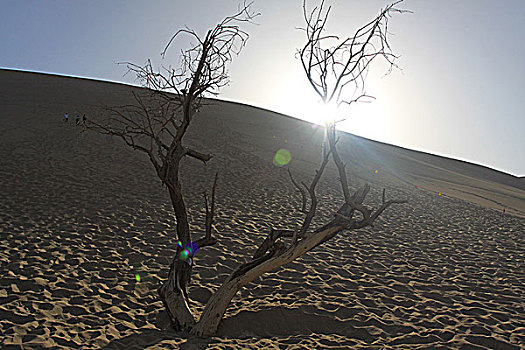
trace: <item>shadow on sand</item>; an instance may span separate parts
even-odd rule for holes
[[[222,321],[215,337],[222,338],[235,338],[239,339],[255,337],[261,338],[281,336],[307,335],[312,333],[319,334],[336,334],[344,336],[350,336],[367,341],[374,337],[364,329],[353,327],[351,323],[338,320],[328,311],[312,308],[307,312],[297,308],[293,309],[282,307],[273,308],[257,311],[242,311],[237,314]],[[181,341],[176,345],[182,350],[198,350],[205,349],[214,340],[190,336],[185,333],[169,330],[167,316],[163,310],[158,316],[156,324],[159,330],[150,329],[110,342],[104,349],[142,349],[159,343],[163,341]]]

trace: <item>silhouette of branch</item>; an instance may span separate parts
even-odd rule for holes
[[[201,239],[196,241],[197,246],[200,248],[207,246],[213,245],[217,242],[216,238],[212,237],[214,217],[215,213],[215,196],[218,177],[218,172],[216,172],[212,188],[211,195],[211,203],[209,203],[208,196],[205,190],[203,194],[205,205],[206,214],[205,221],[205,236]]]
[[[396,56],[392,53],[388,40],[388,21],[392,14],[410,12],[397,7],[403,0],[397,1],[385,7],[374,19],[358,29],[352,36],[342,39],[335,35],[325,34],[327,20],[332,6],[325,10],[324,0],[310,11],[308,11],[305,0],[303,0],[303,14],[306,24],[305,28],[299,28],[306,33],[307,42],[297,53],[301,60],[302,66],[311,86],[324,103],[330,103],[335,97],[338,107],[343,102],[349,105],[365,97],[371,97],[362,92],[359,97],[341,101],[342,90],[349,84],[353,84],[356,90],[363,91],[365,79],[370,65],[375,59],[381,57],[390,65],[389,72],[396,66],[395,62]]]

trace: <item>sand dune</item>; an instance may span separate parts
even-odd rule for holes
[[[235,297],[216,336],[209,339],[189,338],[166,329],[166,319],[156,293],[175,245],[174,226],[169,201],[146,158],[108,137],[79,132],[79,127],[61,122],[63,113],[89,113],[100,104],[118,104],[126,100],[128,86],[30,73],[0,71],[0,284],[0,349],[80,348],[129,349],[314,349],[318,348],[435,349],[524,349],[525,340],[525,244],[525,186],[519,178],[480,166],[382,144],[351,135],[343,136],[339,147],[348,163],[351,187],[356,188],[365,180],[373,185],[368,204],[379,204],[382,187],[387,188],[387,195],[408,198],[411,203],[388,210],[375,228],[344,234],[289,265],[247,286]],[[201,191],[210,186],[214,172],[219,171],[217,228],[220,239],[216,246],[199,251],[190,296],[198,315],[209,297],[236,265],[263,239],[271,226],[288,227],[299,217],[294,210],[299,201],[284,169],[273,166],[272,155],[280,148],[289,149],[293,157],[290,166],[298,179],[309,180],[318,164],[322,132],[307,123],[257,108],[217,101],[202,110],[187,138],[187,143],[216,155],[208,166],[189,160],[184,163],[183,179],[195,229],[202,227],[204,217]],[[335,170],[330,168],[320,184],[321,209],[315,225],[327,219],[341,200]]]

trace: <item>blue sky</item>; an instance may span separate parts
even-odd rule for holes
[[[404,69],[384,77],[385,65],[372,66],[365,91],[377,98],[374,102],[357,106],[349,110],[343,129],[369,138],[401,146],[469,161],[521,176],[525,175],[525,117],[522,106],[525,100],[525,90],[522,85],[525,80],[525,1],[452,0],[432,1],[406,0],[403,7],[412,10],[412,14],[395,15],[390,21],[391,41],[394,52],[401,56],[397,63]],[[163,62],[159,54],[174,32],[185,25],[203,33],[237,8],[238,0],[152,1],[112,0],[56,1],[0,0],[0,67],[47,72],[129,83],[133,83],[133,77],[124,75],[126,68],[115,63],[123,60],[142,64],[149,58],[160,64],[177,64],[177,45],[184,45],[184,40],[176,43]],[[294,28],[302,26],[302,0],[256,0],[252,8],[261,13],[256,25],[244,26],[251,35],[246,47],[230,66],[231,84],[223,89],[220,98],[247,103],[313,121],[318,120],[317,100],[305,78],[294,52],[305,43],[303,34]],[[328,23],[328,31],[344,36],[374,17],[388,2],[381,0],[326,0],[334,7]]]

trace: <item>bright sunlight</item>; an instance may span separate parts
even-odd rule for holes
[[[366,102],[353,103],[350,107],[346,105],[337,108],[332,104],[327,106],[322,103],[310,85],[306,82],[302,72],[290,72],[283,77],[283,82],[278,85],[260,86],[260,91],[267,99],[275,101],[275,110],[279,112],[323,126],[326,122],[344,120],[337,125],[338,129],[368,138],[385,142],[392,138],[392,131],[395,126],[388,116],[388,99],[384,92],[381,82],[373,78],[367,82],[366,92],[377,99],[368,98],[361,100]],[[353,91],[349,88],[347,92],[351,95]]]
[[[385,123],[386,115],[384,106],[380,99],[367,99],[368,103],[360,102],[354,103],[350,106],[346,105],[341,105],[338,109],[334,103],[324,104],[319,99],[311,98],[300,98],[300,96],[293,96],[290,102],[295,102],[283,108],[286,113],[298,118],[320,125],[324,125],[328,122],[338,121],[337,128],[367,138],[383,140],[388,133],[388,123]]]

